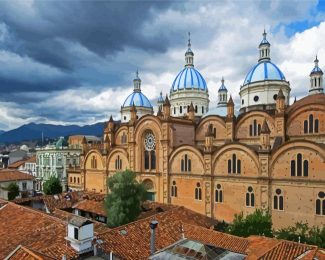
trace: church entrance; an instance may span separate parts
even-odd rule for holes
[[[145,179],[143,182],[144,186],[145,185],[147,192],[146,199],[151,201],[155,201],[155,194],[154,185],[153,181],[149,179]]]

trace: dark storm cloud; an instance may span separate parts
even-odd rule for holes
[[[89,50],[101,56],[112,55],[128,46],[156,52],[162,52],[166,51],[166,41],[163,41],[158,31],[155,35],[145,35],[142,30],[143,25],[151,20],[157,12],[167,8],[170,4],[166,1],[158,1],[156,2],[148,1],[141,2],[129,1],[37,1],[32,6],[33,14],[20,19],[11,12],[15,11],[10,2],[0,2],[0,18],[9,28],[18,44],[14,45],[16,51],[20,53],[28,55],[39,62],[48,64],[66,70],[73,70],[73,65],[66,51],[58,39],[63,39],[81,44]]]

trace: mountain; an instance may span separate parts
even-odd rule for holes
[[[104,124],[105,123],[102,122],[91,125],[80,126],[76,125],[67,125],[65,126],[61,125],[43,124],[29,123],[12,130],[0,134],[0,143],[15,143],[23,141],[38,140],[42,139],[42,132],[45,139],[46,137],[50,138],[54,138],[62,136],[76,135],[78,134],[85,135],[89,135],[102,136],[103,134]]]
[[[4,130],[0,130],[0,135],[4,133],[5,131]]]

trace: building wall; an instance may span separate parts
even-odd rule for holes
[[[33,190],[34,189],[33,184],[33,180],[20,180],[16,181],[12,181],[0,182],[0,198],[3,199],[8,200],[8,191],[2,188],[6,188],[8,187],[10,183],[14,183],[18,184],[20,192],[26,192],[31,193]],[[21,197],[21,195],[18,196]]]
[[[242,212],[246,214],[254,212],[257,208],[270,210],[275,228],[291,225],[299,221],[307,221],[311,225],[323,226],[325,222],[325,215],[316,215],[316,201],[319,197],[320,192],[325,192],[325,95],[321,94],[307,97],[280,111],[253,111],[247,112],[232,120],[211,115],[194,124],[190,119],[147,115],[131,124],[115,125],[106,130],[112,141],[107,151],[96,150],[96,156],[103,162],[94,169],[90,168],[91,149],[83,155],[82,171],[85,189],[106,192],[107,177],[116,173],[115,161],[118,156],[123,161],[121,170],[130,169],[136,172],[139,180],[145,182],[156,201],[181,205],[208,216],[229,222],[233,220],[235,214]],[[146,148],[144,144],[144,136],[149,131],[155,135],[156,169],[144,169],[144,155]],[[261,134],[250,136],[250,125],[255,121],[262,126],[265,119],[271,133],[267,133],[271,147],[262,146]],[[318,133],[301,133],[301,125],[311,113],[319,122]],[[291,165],[293,160],[297,168],[298,153],[301,155],[302,176],[295,175],[291,175]],[[283,197],[283,209],[274,209],[274,196],[278,196],[277,189]],[[217,134],[212,137],[206,134],[210,123]],[[191,162],[190,169],[184,170],[185,154]],[[303,176],[303,163],[308,161],[308,176]],[[254,197],[254,205],[246,204],[246,196]],[[216,201],[216,190],[223,195],[222,201]],[[123,133],[127,135],[126,143],[119,142]],[[201,193],[200,199],[196,198],[196,190],[199,186]],[[174,194],[177,187],[177,195]]]

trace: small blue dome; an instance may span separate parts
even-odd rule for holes
[[[171,88],[171,92],[186,89],[198,89],[203,91],[207,91],[207,86],[205,81],[203,77],[195,68],[191,67],[186,67],[182,70],[181,70],[175,79],[173,83]]]
[[[150,102],[146,96],[140,92],[137,92],[135,91],[128,96],[123,104],[123,107],[129,107],[133,105],[133,102],[136,107],[147,107],[152,108],[152,106]]]
[[[219,92],[228,92],[228,91],[225,85],[224,84],[224,80],[223,77],[221,81],[222,83],[218,91]]]
[[[162,92],[160,92],[160,94],[158,98],[158,102],[160,103],[164,103],[164,99],[162,95]]]
[[[284,75],[278,67],[270,61],[268,60],[262,60],[250,70],[245,79],[243,85],[259,81],[270,80],[285,80],[285,76]]]

